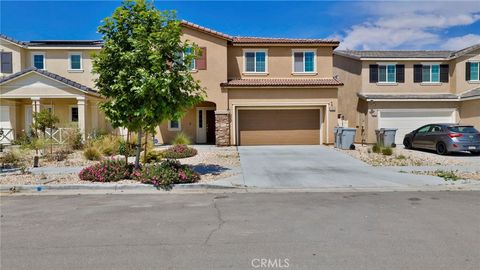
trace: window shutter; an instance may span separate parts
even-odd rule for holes
[[[471,67],[470,63],[471,64],[470,62],[466,62],[466,81],[470,81],[471,80],[470,76],[471,74]]]
[[[199,70],[206,70],[207,68],[207,48],[205,47],[200,47],[200,54],[196,60],[196,68]]]
[[[369,79],[370,77],[370,83],[377,83],[378,81],[378,65],[371,65],[369,66],[370,70],[370,74]]]
[[[12,61],[12,52],[2,52],[0,56],[1,58],[1,63],[0,72],[3,73],[11,73],[13,72]]]
[[[403,65],[396,65],[396,82],[399,83],[404,83],[405,81],[405,66]]]
[[[448,83],[449,81],[449,65],[447,64],[444,64],[440,65],[440,82],[444,83]]]
[[[414,83],[421,83],[422,81],[422,65],[418,64],[417,64],[415,65],[414,66]]]

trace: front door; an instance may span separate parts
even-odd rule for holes
[[[214,108],[204,107],[198,107],[196,115],[196,143],[215,143],[215,123]],[[213,118],[213,123],[211,122]],[[212,134],[213,131],[213,136]]]
[[[210,144],[215,144],[215,114],[214,110],[206,110],[206,118],[207,136],[207,143]]]

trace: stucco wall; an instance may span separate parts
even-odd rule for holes
[[[417,83],[413,83],[414,75],[414,64],[428,63],[428,61],[404,61],[393,60],[389,61],[362,61],[362,92],[373,93],[385,93],[389,94],[410,93],[451,93],[451,77],[453,73],[453,69],[451,65],[449,69],[450,77],[448,83],[433,83],[435,84]],[[394,85],[390,84],[372,83],[369,82],[369,66],[372,64],[384,63],[386,62],[400,64],[405,64],[405,82]],[[448,64],[447,60],[443,62],[439,61],[430,61],[433,62],[443,64]]]
[[[462,101],[460,107],[460,123],[473,125],[478,129],[480,129],[480,99],[475,99],[477,100]]]
[[[228,48],[228,78],[285,78],[289,77],[302,78],[332,78],[332,55],[333,51],[332,47],[318,47],[314,48],[310,47],[294,47],[290,46],[286,47],[270,47],[266,46],[246,47],[234,46]],[[263,75],[256,74],[252,75],[244,73],[244,64],[243,51],[245,50],[258,49],[268,49],[268,70],[267,74]],[[316,68],[317,74],[311,75],[304,75],[292,74],[292,67],[293,63],[292,50],[296,50],[307,49],[311,49],[316,50]]]
[[[12,52],[12,73],[0,73],[0,77],[3,76],[7,76],[20,71],[24,68],[25,64],[25,49],[19,46],[0,38],[0,51],[3,52]]]
[[[480,61],[480,49],[472,52],[464,56],[457,58],[452,65],[455,66],[454,74],[453,74],[456,81],[455,89],[456,93],[461,93],[465,91],[480,87],[480,82],[466,81],[466,75],[465,77],[466,67],[466,62],[471,60]]]
[[[207,47],[207,70],[199,70],[193,73],[193,78],[200,80],[202,86],[206,88],[207,95],[206,100],[216,103],[218,110],[225,110],[227,106],[227,93],[221,90],[220,83],[227,80],[227,40],[222,39],[187,28],[183,28],[183,34],[182,38],[196,44],[200,47]]]

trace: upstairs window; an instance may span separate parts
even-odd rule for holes
[[[387,65],[379,65],[379,73],[378,82],[383,83],[395,83],[396,81],[396,66],[393,64],[389,64]]]
[[[45,55],[42,53],[35,53],[37,54],[33,54],[32,63],[33,61],[33,66],[38,69],[45,69]]]
[[[432,65],[423,65],[422,68],[422,82],[427,83],[436,83],[440,82],[440,67],[438,64],[434,64]]]
[[[480,77],[480,70],[479,72],[480,66],[480,62],[467,62],[466,65],[466,80],[469,81],[480,81],[479,75]]]
[[[267,71],[267,52],[264,50],[259,50],[255,51],[244,51],[244,71],[248,73],[266,73]]]
[[[190,63],[189,64],[189,70],[196,70],[196,59],[192,59]],[[184,54],[185,56],[190,55],[194,53],[192,48],[187,48]]]
[[[12,52],[1,52],[0,57],[1,64],[0,69],[0,73],[11,73],[13,72],[12,57]]]
[[[69,56],[69,70],[82,70],[82,57],[81,53],[70,53]]]
[[[315,51],[294,51],[293,54],[293,72],[296,73],[314,73],[316,70],[315,59],[316,54]]]

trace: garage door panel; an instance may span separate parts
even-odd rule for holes
[[[320,113],[319,109],[275,109],[271,110],[239,110],[239,143],[242,145],[268,145],[309,144],[319,144],[320,140]]]
[[[381,111],[379,116],[378,123],[378,128],[394,128],[398,129],[396,134],[395,143],[398,144],[402,144],[404,136],[408,133],[422,126],[427,124],[438,123],[450,123],[454,122],[453,114],[453,110],[447,110],[443,111]]]

